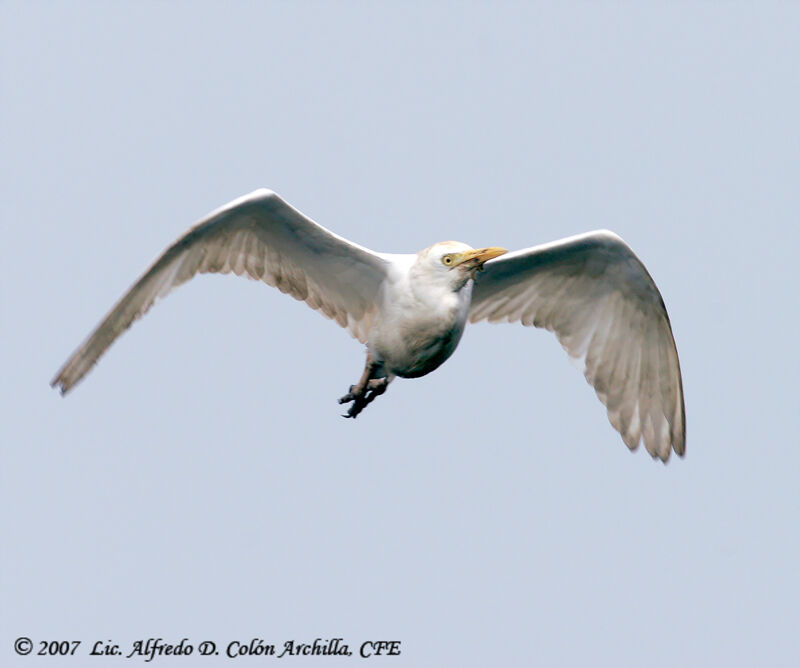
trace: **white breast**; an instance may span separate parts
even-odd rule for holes
[[[406,271],[394,281],[387,282],[383,295],[381,311],[368,338],[368,347],[375,360],[383,363],[386,371],[402,377],[416,377],[424,375],[436,369],[455,351],[464,329],[469,309],[473,284],[471,280],[458,292],[422,281],[415,281],[412,274]]]

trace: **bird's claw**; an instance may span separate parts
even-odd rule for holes
[[[355,386],[351,385],[349,388],[348,393],[341,397],[338,401],[339,405],[345,403],[355,400],[357,396],[360,396],[363,392],[358,393],[354,393]]]
[[[342,404],[352,402],[347,413],[342,415],[342,417],[355,419],[365,407],[377,397],[384,393],[388,385],[388,379],[384,377],[385,378],[371,379],[362,387],[350,386],[348,393],[339,399],[337,403]]]

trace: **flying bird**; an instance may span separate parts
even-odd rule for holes
[[[161,297],[199,273],[230,273],[264,281],[330,317],[366,346],[366,363],[361,377],[338,402],[349,406],[345,417],[353,418],[385,391],[395,377],[416,378],[434,371],[455,352],[467,322],[518,322],[551,330],[571,357],[582,363],[585,376],[607,409],[609,420],[632,451],[642,439],[649,454],[666,462],[672,450],[680,456],[685,453],[685,414],[680,366],[669,319],[662,297],[643,264],[621,238],[609,231],[596,231],[513,252],[497,247],[474,248],[454,240],[437,243],[415,254],[378,253],[351,242],[323,228],[267,189],[259,189],[214,211],[171,245],[122,297],[50,382],[65,394],[86,375],[111,344]]]

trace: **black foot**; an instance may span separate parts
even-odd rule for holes
[[[339,404],[352,402],[347,413],[342,415],[342,417],[355,419],[368,404],[386,391],[388,384],[388,378],[370,379],[362,389],[355,386],[350,386],[348,393],[338,400]]]

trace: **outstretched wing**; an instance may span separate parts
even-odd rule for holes
[[[386,261],[377,254],[337,236],[314,222],[289,205],[273,192],[262,189],[238,199],[210,214],[168,248],[119,301],[55,376],[51,383],[65,393],[81,380],[118,336],[149,309],[155,301],[199,273],[233,273],[261,280],[306,303],[349,330],[354,337],[365,343],[376,308],[376,297],[386,274]]]
[[[679,361],[667,311],[657,287],[642,263],[620,237],[608,231],[597,231],[511,253],[487,262],[475,282],[469,321],[516,321],[553,331],[570,356],[583,361],[585,376],[607,408],[609,420],[631,450],[636,449],[642,437],[649,454],[666,462],[672,449],[680,456],[685,453],[685,413]]]

